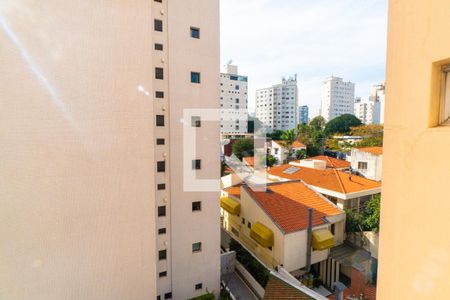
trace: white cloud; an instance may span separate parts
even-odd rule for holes
[[[282,76],[299,75],[300,103],[309,105],[313,114],[317,114],[320,103],[320,89],[323,79],[332,74],[354,82],[357,86],[357,95],[369,94],[370,86],[384,80],[387,12],[387,0],[244,0],[221,0],[221,30],[222,62],[232,59],[240,68],[240,73],[249,76],[249,107],[253,110],[255,90],[279,82]]]

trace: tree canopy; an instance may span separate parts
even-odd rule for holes
[[[328,135],[337,134],[335,133],[345,134],[349,134],[351,130],[352,127],[354,127],[362,125],[361,121],[355,116],[351,114],[345,114],[340,116],[333,119],[326,124],[325,129],[325,133]]]
[[[321,116],[320,115],[315,117],[310,121],[309,125],[316,128],[317,129],[323,130],[324,129],[326,124],[326,120]]]
[[[236,141],[235,141],[232,146],[232,152],[240,159],[247,156],[254,156],[254,141],[251,139],[241,139]]]

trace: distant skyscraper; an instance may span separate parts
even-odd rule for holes
[[[248,77],[238,75],[238,67],[234,65],[228,64],[224,66],[223,71],[220,76],[221,86],[221,133],[233,134],[246,133],[248,132],[248,114],[247,110],[248,98],[248,93],[247,89],[248,81]]]
[[[364,124],[382,124],[384,120],[384,116],[383,112],[384,108],[384,89],[385,89],[383,84],[373,86],[370,96],[356,99],[354,106],[354,112],[355,116],[359,118]]]
[[[256,91],[256,108],[255,112],[256,116],[268,130],[285,130],[295,128],[298,122],[298,113],[297,109],[298,97],[298,92],[297,81],[296,77],[287,79],[283,78],[281,84],[274,85],[268,88],[261,89]]]
[[[299,106],[298,111],[299,120],[299,124],[308,124],[309,122],[309,107],[306,105],[302,105],[304,106]]]
[[[342,78],[331,76],[324,81],[322,89],[321,115],[328,121],[337,117],[344,114],[354,114],[355,89],[355,84],[351,82],[344,82]]]
[[[371,96],[367,97],[357,98],[354,105],[354,114],[357,118],[361,120],[361,122],[368,125],[371,124],[380,124],[380,102]]]

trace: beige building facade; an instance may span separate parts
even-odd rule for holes
[[[450,158],[448,154],[450,147],[450,126],[439,126],[440,101],[444,91],[442,67],[450,63],[450,41],[448,37],[450,22],[449,14],[450,4],[448,0],[391,0],[389,4],[389,19],[386,94],[385,133],[383,156],[383,179],[378,284],[377,299],[448,299],[450,294],[450,237],[447,232],[450,225],[448,215],[450,208],[448,188]]]
[[[183,110],[187,108],[219,108],[219,2],[215,0],[176,0],[119,2],[103,1],[42,1],[18,0],[0,2],[0,63],[3,69],[0,85],[0,138],[2,142],[0,176],[0,215],[2,243],[0,247],[0,299],[16,300],[23,299],[49,300],[72,299],[186,299],[210,292],[218,293],[220,278],[220,236],[218,192],[184,192],[182,171],[185,159],[192,160],[191,176],[219,180],[220,170],[205,166],[219,166],[219,122],[191,121],[199,137],[195,157],[183,158]]]

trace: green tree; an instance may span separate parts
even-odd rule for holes
[[[376,195],[370,200],[365,204],[365,207],[362,214],[362,220],[363,226],[365,230],[372,231],[379,231],[380,219],[380,211],[381,197],[380,195]]]
[[[317,129],[323,130],[324,129],[326,124],[326,120],[321,116],[317,116],[310,121],[309,125]]]
[[[277,158],[271,155],[267,155],[266,164],[269,167],[271,167],[277,163]]]
[[[298,134],[298,138],[301,142],[307,146],[307,156],[314,156],[318,155],[322,153],[325,141],[326,140],[324,132],[319,125],[315,126],[309,125],[302,125],[304,124],[298,126],[297,130]],[[317,118],[316,116],[313,120]]]
[[[346,232],[374,231],[379,232],[380,218],[380,213],[381,195],[376,195],[370,200],[366,202],[364,208],[359,212],[354,212],[350,210],[345,210],[346,214]]]
[[[254,156],[254,141],[251,139],[240,139],[235,142],[232,146],[232,152],[240,159],[247,156]]]
[[[354,146],[359,147],[368,147],[383,146],[383,125],[363,125],[351,128],[351,135],[356,136],[361,136],[364,138]]]
[[[291,155],[291,153],[292,145],[297,138],[297,133],[295,129],[291,129],[283,132],[282,136],[281,134],[281,139],[285,142],[285,146],[287,147],[289,154],[290,157]]]
[[[337,133],[344,134],[349,134],[350,132],[352,127],[360,126],[362,124],[360,120],[355,116],[350,114],[345,114],[340,116],[333,119],[326,124],[325,129],[325,134],[329,136]]]
[[[267,137],[272,139],[273,140],[281,140],[281,137],[284,132],[285,131],[278,130],[276,130],[271,133],[267,133]]]
[[[297,159],[299,160],[307,158],[307,151],[303,149],[299,149],[301,150],[297,150],[295,153],[296,160]]]

